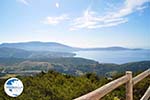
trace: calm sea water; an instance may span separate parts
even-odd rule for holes
[[[74,53],[78,54],[74,57],[80,57],[90,59],[95,60],[101,63],[112,63],[121,64],[130,62],[143,61],[150,61],[150,50],[137,50],[133,51],[129,50],[124,50],[126,51],[79,51]]]

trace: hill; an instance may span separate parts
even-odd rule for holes
[[[13,48],[7,47],[0,47],[0,57],[5,58],[11,58],[9,57],[14,58],[50,58],[65,57],[71,57],[75,55],[74,53],[63,52],[59,52],[45,51],[30,51],[22,49]]]
[[[100,76],[107,76],[109,77],[121,72],[122,73],[123,73],[128,70],[130,70],[134,72],[137,72],[145,70],[149,68],[150,68],[150,61],[145,61],[128,63],[119,65],[118,64],[114,64],[104,63],[104,64],[96,62],[96,61],[80,58],[74,58],[67,57],[69,58],[54,58],[32,59],[28,59],[10,58],[0,58],[0,64],[1,68],[4,68],[7,73],[10,71],[30,71],[35,70],[39,71],[39,70],[43,71],[54,70],[65,74],[76,75],[82,75],[89,72],[93,72]]]

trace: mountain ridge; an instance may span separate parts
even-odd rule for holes
[[[103,47],[87,48],[82,48],[69,46],[61,43],[53,42],[47,42],[33,41],[29,41],[31,42],[26,42],[10,43],[4,43],[0,44],[0,47],[5,47],[14,48],[27,50],[32,51],[50,51],[61,52],[65,52],[63,51],[68,52],[83,51],[93,51],[108,50],[115,50],[113,51],[118,50],[145,50],[141,48],[129,48],[118,46],[107,47]]]
[[[44,42],[36,41],[33,41],[29,42],[25,42],[11,43],[4,43],[0,44],[0,47],[6,47],[15,48],[27,50],[32,51],[56,51],[57,52],[64,51],[68,52],[73,51],[73,48],[63,44],[54,42]]]

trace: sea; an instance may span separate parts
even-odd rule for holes
[[[76,57],[80,57],[93,60],[98,61],[100,63],[109,63],[122,64],[131,62],[146,61],[150,61],[150,50],[122,50],[112,51],[108,50],[104,51],[100,50],[101,51],[81,51],[75,52],[76,54],[75,58]]]

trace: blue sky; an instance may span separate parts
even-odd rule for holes
[[[53,42],[57,42],[65,44],[76,47],[101,47],[116,46],[120,46],[134,48],[150,48],[150,0],[0,0],[0,43],[9,42],[19,42],[34,41]]]

